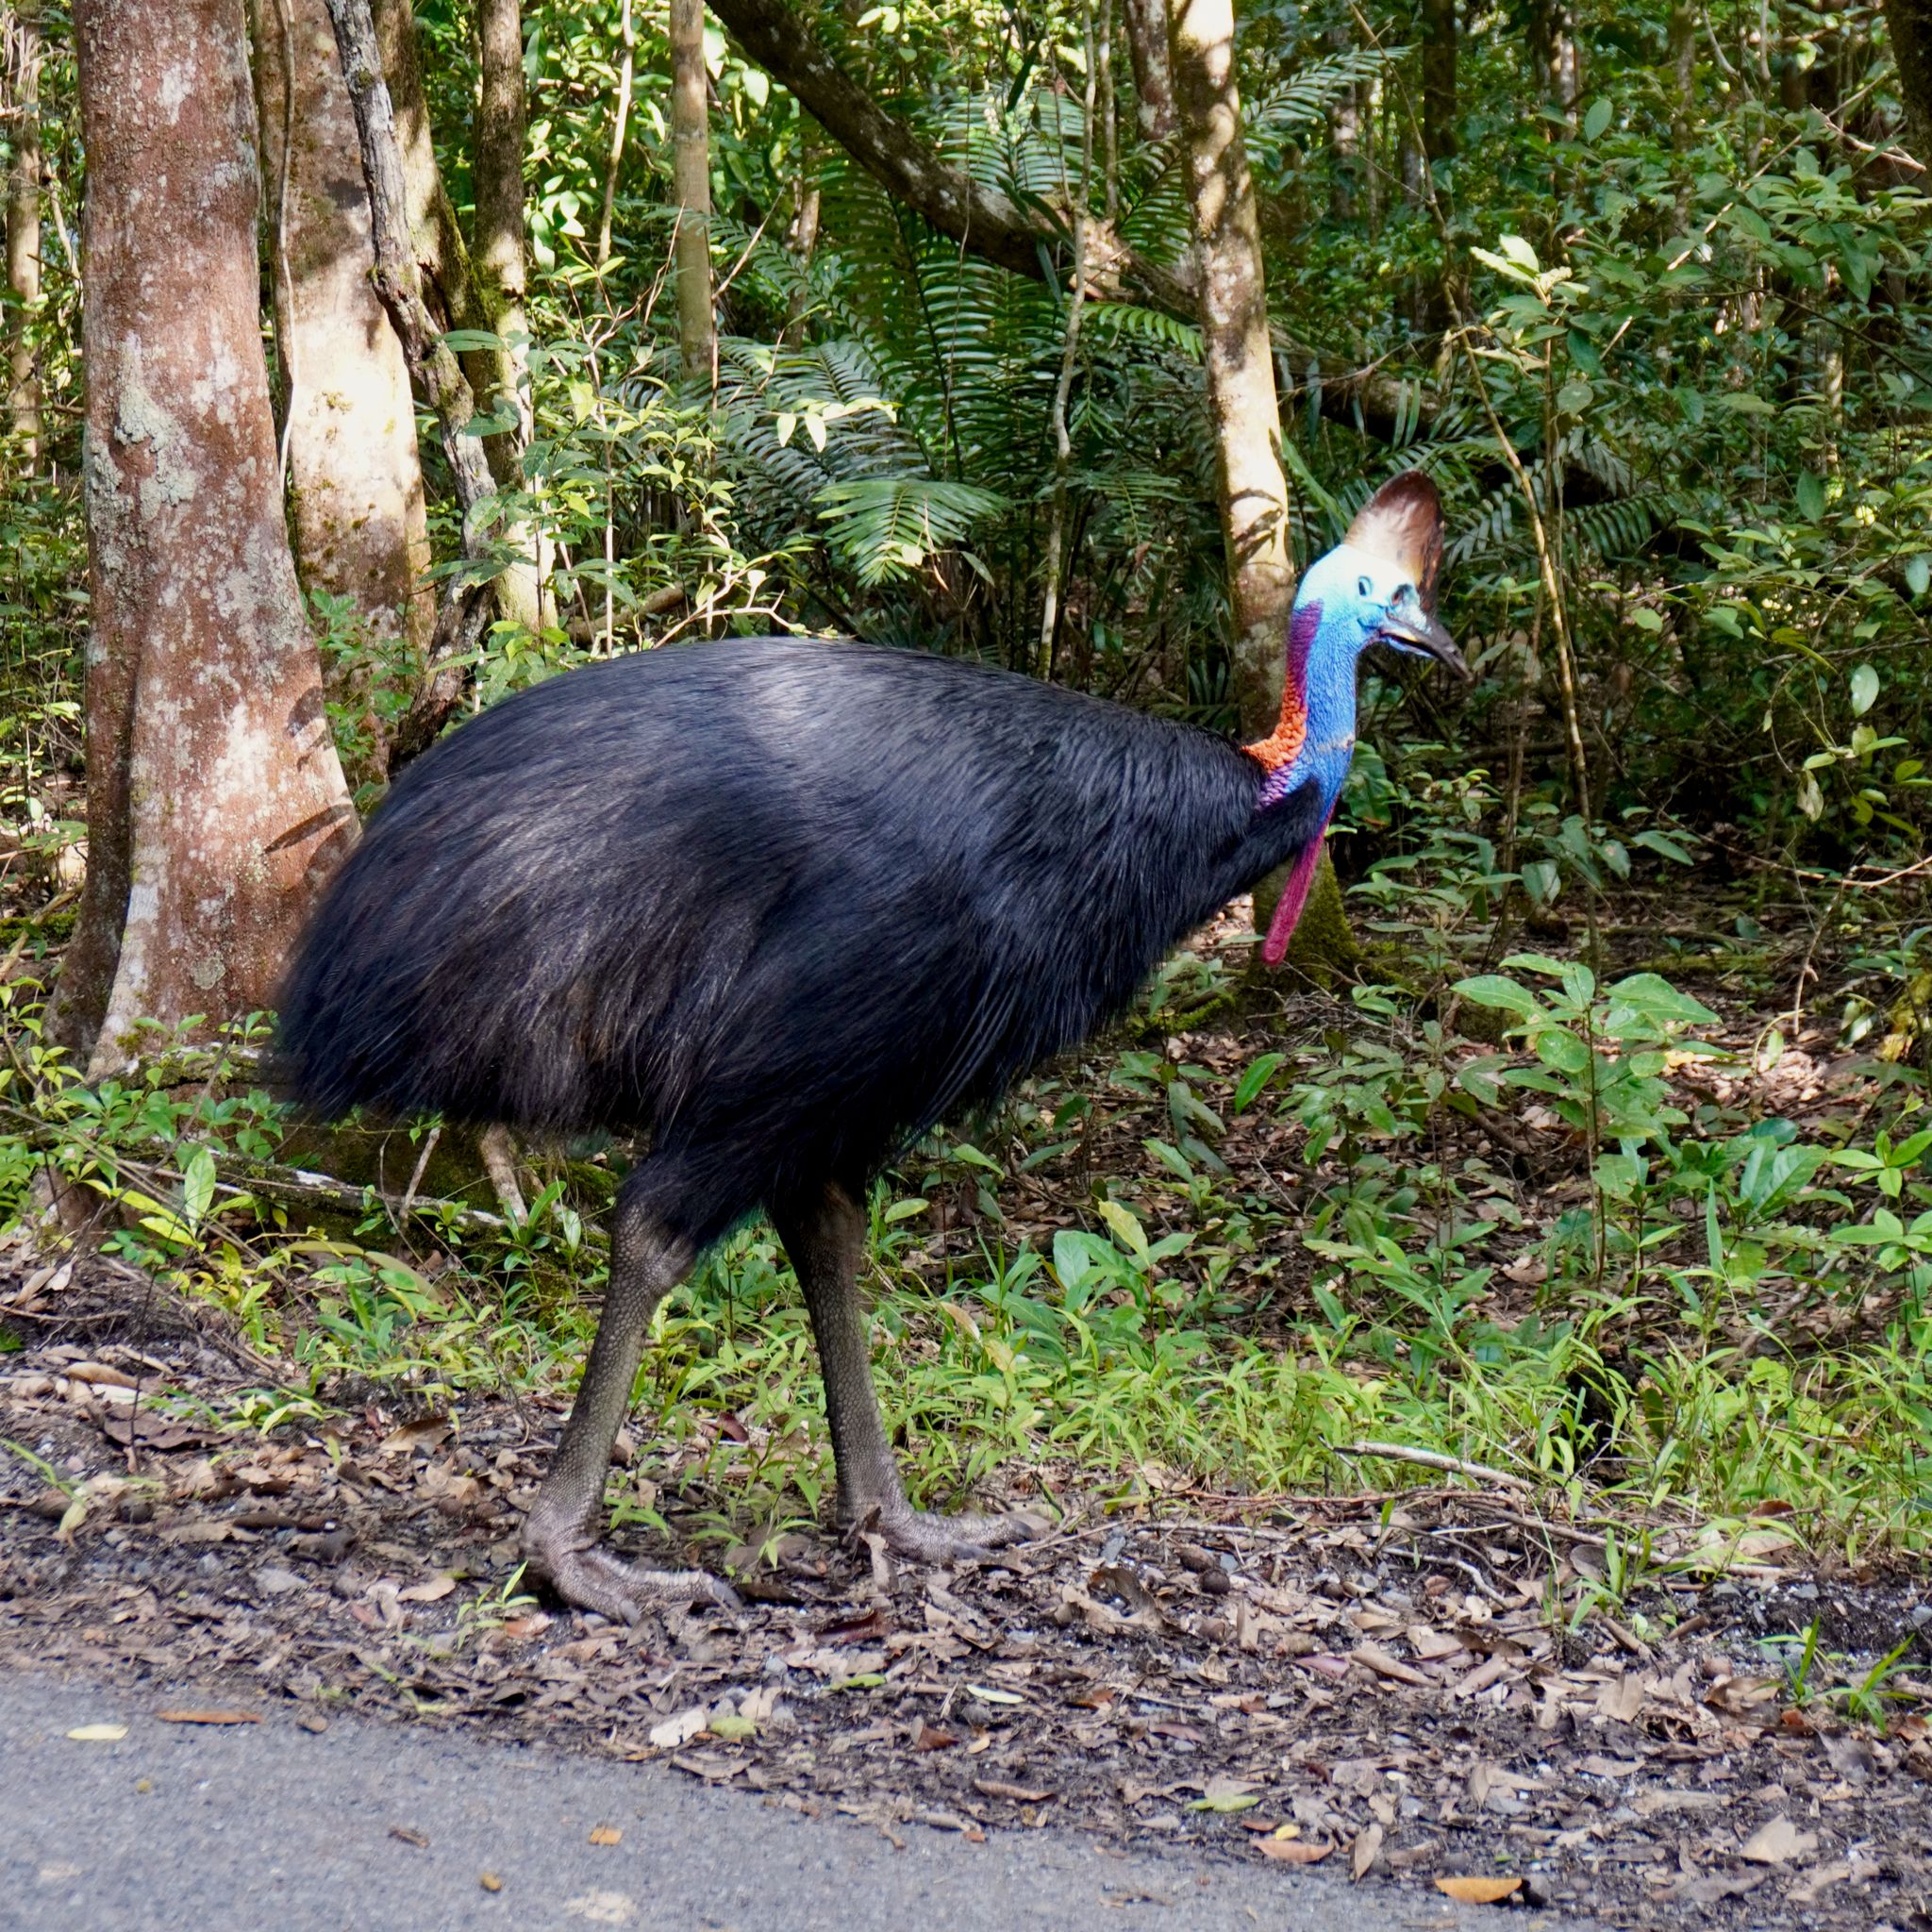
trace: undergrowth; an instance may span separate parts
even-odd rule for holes
[[[1922,1556],[1932,1537],[1927,1493],[1932,1194],[1923,1081],[1904,1066],[1843,1050],[1874,1001],[1846,1004],[1844,1034],[1804,1056],[1770,1029],[1735,1023],[1659,973],[1504,947],[1514,904],[1629,857],[1628,831],[1554,827],[1549,878],[1506,873],[1449,818],[1358,890],[1369,909],[1407,909],[1399,975],[1324,1003],[1243,994],[1240,943],[1184,954],[1158,977],[1123,1036],[1022,1086],[996,1118],[924,1148],[874,1191],[870,1281],[879,1391],[916,1492],[942,1506],[998,1471],[1058,1508],[1095,1495],[1113,1508],[1214,1492],[1251,1498],[1443,1479],[1389,1451],[1421,1451],[1528,1485],[1545,1506],[1603,1519],[1672,1562],[1717,1563],[1790,1548],[1858,1559]],[[433,1124],[393,1133],[373,1181],[318,1176],[254,1075],[259,1019],[212,1052],[160,1039],[133,1075],[90,1085],[42,1041],[36,982],[2,988],[8,1064],[0,1076],[0,1208],[42,1220],[51,1177],[92,1201],[109,1251],[218,1308],[276,1374],[207,1419],[242,1431],[308,1420],[370,1393],[443,1407],[476,1390],[563,1392],[586,1354],[605,1252],[595,1226],[625,1162],[621,1148],[573,1147],[542,1164],[525,1221],[506,1221],[472,1164],[432,1169]],[[781,1247],[758,1224],[727,1240],[662,1311],[637,1391],[646,1452],[618,1507],[649,1518],[664,1466],[715,1479],[722,1539],[814,1515],[832,1477],[808,1324]],[[1740,914],[1739,971],[1764,972],[1764,927]],[[1837,1051],[1829,1090],[1788,1076]]]

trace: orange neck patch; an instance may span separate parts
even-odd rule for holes
[[[1291,687],[1284,694],[1281,714],[1275,729],[1267,739],[1242,746],[1247,755],[1256,759],[1270,775],[1291,764],[1306,741],[1308,721]]]

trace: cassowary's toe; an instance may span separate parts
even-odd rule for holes
[[[586,1548],[527,1553],[531,1572],[544,1580],[566,1604],[632,1625],[649,1610],[703,1603],[732,1609],[741,1607],[739,1595],[721,1580],[701,1570],[657,1571],[627,1563],[596,1545]]]
[[[909,1509],[880,1514],[874,1526],[893,1553],[913,1560],[939,1563],[976,1559],[990,1555],[993,1550],[1037,1538],[1052,1527],[1045,1519],[1025,1512],[967,1513],[950,1516]]]

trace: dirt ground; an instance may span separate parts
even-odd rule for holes
[[[1234,1860],[1331,1861],[1372,1888],[1488,1879],[1508,1910],[1551,1904],[1615,1926],[1932,1928],[1932,1735],[1917,1714],[1894,1715],[1884,1735],[1803,1704],[1761,1641],[1821,1624],[1820,1648],[1857,1667],[1927,1624],[1919,1591],[1901,1579],[1804,1576],[1757,1560],[1715,1582],[1671,1581],[1570,1632],[1548,1614],[1551,1577],[1592,1574],[1604,1538],[1507,1489],[1257,1499],[1178,1496],[1160,1511],[1105,1517],[1063,1485],[1064,1531],[983,1565],[929,1571],[826,1538],[787,1536],[765,1564],[740,1551],[745,1608],[678,1613],[628,1631],[520,1593],[514,1532],[561,1418],[538,1406],[473,1397],[455,1413],[405,1415],[374,1403],[338,1428],[221,1438],[141,1408],[142,1389],[213,1397],[260,1381],[208,1327],[105,1262],[84,1262],[1,1368],[0,1666],[93,1669],[205,1701],[215,1714],[293,1699],[311,1726],[345,1708],[672,1763],[691,1776],[857,1816],[886,1833],[1017,1831],[1049,1822],[1141,1844],[1186,1840]],[[717,1560],[675,1533],[730,1500],[673,1468],[657,1497],[673,1541],[630,1530],[619,1540],[656,1561]],[[0,1274],[0,1323],[21,1287],[17,1252]]]

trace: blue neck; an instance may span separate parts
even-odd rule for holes
[[[1357,661],[1361,646],[1361,631],[1351,598],[1331,597],[1319,603],[1309,593],[1306,586],[1300,604],[1314,607],[1316,621],[1305,650],[1293,651],[1288,675],[1297,688],[1306,720],[1306,738],[1290,770],[1285,790],[1291,790],[1311,779],[1319,785],[1324,802],[1331,807],[1343,787],[1353,756],[1357,717]]]

